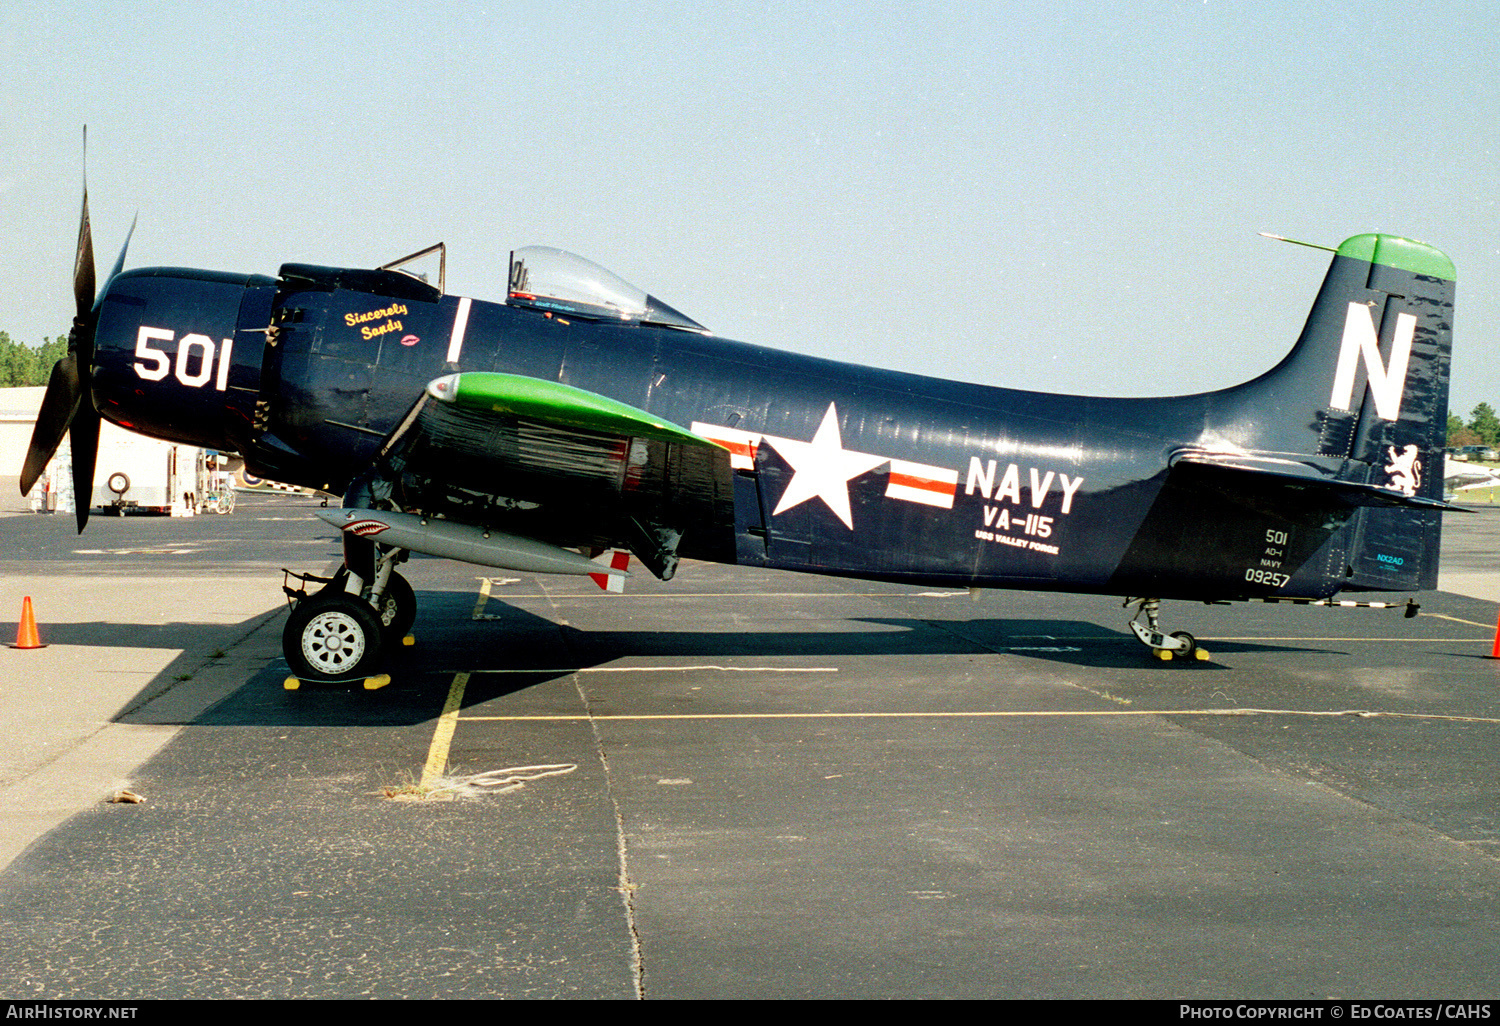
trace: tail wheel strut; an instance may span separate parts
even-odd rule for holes
[[[1195,638],[1185,630],[1166,634],[1160,629],[1159,620],[1160,600],[1155,598],[1127,599],[1125,605],[1136,604],[1139,609],[1128,625],[1139,640],[1151,650],[1152,654],[1163,661],[1170,661],[1175,658],[1187,659],[1194,658],[1200,661],[1207,661],[1210,657],[1208,652],[1198,646]],[[1146,619],[1146,624],[1139,623],[1142,613]]]

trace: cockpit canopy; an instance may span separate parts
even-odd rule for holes
[[[581,318],[653,325],[707,334],[707,328],[604,268],[574,254],[553,247],[531,246],[511,253],[507,302],[512,305],[559,313]]]

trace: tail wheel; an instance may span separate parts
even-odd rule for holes
[[[1171,637],[1181,640],[1186,646],[1176,654],[1184,658],[1192,658],[1196,650],[1197,646],[1196,640],[1190,633],[1183,631],[1180,631],[1171,633]]]
[[[398,644],[410,631],[415,621],[417,606],[413,589],[403,576],[393,571],[390,576],[379,604],[378,614],[383,634],[388,642]]]
[[[373,609],[361,600],[343,593],[324,591],[299,602],[289,618],[283,633],[283,651],[293,674],[307,681],[345,682],[371,676],[379,665],[383,641],[381,624]]]

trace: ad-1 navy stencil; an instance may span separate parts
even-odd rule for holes
[[[92,480],[100,417],[151,436],[242,453],[251,474],[343,495],[344,567],[318,591],[301,590],[283,644],[292,672],[303,680],[350,681],[370,676],[416,615],[413,590],[396,569],[413,550],[513,569],[587,573],[614,589],[631,558],[665,581],[685,558],[943,587],[1045,589],[1122,596],[1137,601],[1136,634],[1161,657],[1203,655],[1191,637],[1158,627],[1160,600],[1327,599],[1343,591],[1413,591],[1435,587],[1443,501],[1442,464],[1454,295],[1454,265],[1434,247],[1390,235],[1355,235],[1336,249],[1301,336],[1277,366],[1243,385],[1197,395],[1139,399],[1066,396],[968,384],[817,359],[721,338],[683,313],[584,259],[541,246],[513,252],[507,293],[496,302],[454,296],[396,268],[361,269],[285,264],[275,277],[177,268],[123,270],[124,252],[96,296],[85,198],[69,352],[52,374],[20,485],[27,491],[66,435],[71,435],[75,480]]]

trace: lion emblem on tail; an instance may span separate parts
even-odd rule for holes
[[[1399,453],[1395,446],[1388,446],[1389,460],[1384,469],[1389,476],[1387,486],[1409,497],[1415,497],[1421,482],[1421,465],[1418,446],[1410,444],[1403,447]]]

